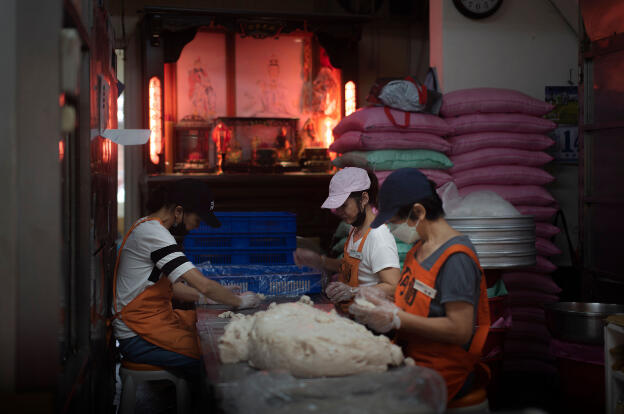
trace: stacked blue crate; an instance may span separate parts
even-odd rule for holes
[[[191,261],[196,264],[208,261],[213,265],[284,265],[293,264],[292,252],[296,249],[296,214],[284,212],[219,212],[215,214],[222,224],[220,228],[213,228],[202,223],[198,229],[192,231],[184,240],[185,252]]]
[[[270,296],[285,295],[299,295],[321,292],[321,274],[313,269],[294,266],[293,252],[296,248],[296,214],[284,212],[220,212],[215,214],[222,224],[220,228],[213,228],[202,223],[199,228],[191,232],[184,240],[185,252],[188,258],[197,265],[204,275],[224,285],[237,285],[243,290],[250,290]]]

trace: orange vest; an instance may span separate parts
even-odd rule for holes
[[[198,338],[195,326],[196,322],[196,314],[194,310],[185,310],[173,309],[172,304],[173,289],[171,283],[167,277],[163,277],[153,285],[149,286],[129,303],[119,313],[117,309],[116,292],[117,274],[122,250],[131,232],[139,225],[147,221],[159,219],[151,218],[146,218],[134,224],[127,233],[119,250],[114,271],[113,288],[113,301],[115,313],[112,318],[119,317],[127,326],[147,341],[164,349],[196,359],[200,358]]]
[[[352,251],[350,256],[348,251],[349,239],[350,241],[355,229],[354,227],[351,231],[344,246],[344,251],[338,279],[339,281],[352,287],[359,287],[359,267],[362,257],[362,251],[366,240],[372,228],[370,228],[366,231],[361,240],[357,251]],[[338,304],[338,310],[342,311],[343,314],[349,315],[348,308],[353,301],[349,300]]]
[[[416,364],[436,370],[444,378],[447,385],[448,400],[452,399],[462,387],[468,376],[480,362],[482,349],[489,331],[489,312],[486,281],[481,269],[480,295],[477,310],[476,329],[468,352],[458,345],[433,341],[399,331],[396,337],[396,343],[402,346],[404,353],[415,360]],[[466,246],[459,244],[450,245],[436,261],[430,270],[424,269],[416,259],[415,254],[423,242],[419,241],[408,253],[405,261],[401,279],[395,292],[395,304],[402,310],[412,314],[428,318],[432,292],[428,289],[434,289],[436,280],[440,269],[447,259],[453,254],[461,252],[467,254],[480,267],[478,259],[473,251]],[[416,290],[415,283],[419,285]]]

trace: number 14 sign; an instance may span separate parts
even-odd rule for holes
[[[554,162],[565,163],[578,163],[578,127],[575,125],[569,125],[567,126],[558,126],[550,135],[555,142],[554,146],[549,151],[554,158]]]

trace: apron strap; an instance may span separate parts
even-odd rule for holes
[[[362,237],[361,241],[357,250],[357,252],[361,253],[363,249],[364,245],[365,242],[371,230],[370,226]],[[355,231],[355,228],[352,228],[349,234],[346,242],[343,249],[343,255],[347,255],[348,254],[348,250],[349,242],[352,238],[353,235]]]
[[[162,223],[159,218],[144,218],[144,219],[137,221],[129,230],[125,236],[118,252],[117,256],[114,270],[113,283],[112,293],[113,297],[113,305],[115,313],[112,317],[113,320],[118,317],[119,313],[117,309],[116,290],[117,277],[121,254],[124,247],[129,237],[133,230],[141,224],[145,222],[153,220],[157,220]]]
[[[461,252],[469,256],[477,265],[481,271],[480,292],[479,301],[477,305],[477,320],[475,321],[476,329],[470,346],[468,352],[474,355],[480,356],[483,347],[487,339],[490,323],[487,292],[487,285],[483,271],[480,266],[478,258],[472,249],[464,245],[456,244],[451,246],[441,255],[430,271],[438,273],[441,267],[449,256],[455,253]]]

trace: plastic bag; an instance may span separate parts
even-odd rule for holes
[[[453,182],[449,182],[438,189],[438,193],[443,203],[443,207],[447,217],[516,217],[522,214],[510,203],[493,191],[477,191],[469,194],[462,198],[456,186]]]
[[[285,372],[273,372],[261,371],[250,375],[238,382],[217,385],[222,398],[224,412],[228,414],[253,412],[258,414],[315,413],[359,414],[374,413],[441,413],[445,412],[447,395],[445,382],[438,373],[430,369],[418,366],[404,366],[384,372],[372,373],[334,378],[297,379]]]

